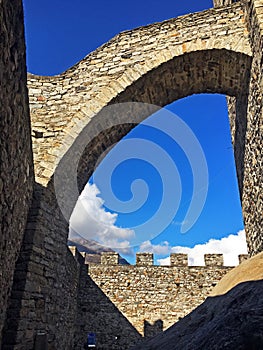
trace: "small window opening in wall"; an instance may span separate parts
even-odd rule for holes
[[[34,134],[33,137],[38,138],[43,138],[43,132],[37,131],[38,130],[33,130]]]

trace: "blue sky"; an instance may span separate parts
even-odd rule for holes
[[[151,232],[136,243],[140,244],[134,251],[145,249],[156,253],[156,258],[165,259],[171,251],[184,251],[174,247],[188,247],[193,249],[201,244],[204,250],[211,238],[218,242],[217,248],[225,252],[226,240],[222,249],[222,238],[239,232],[244,229],[238,193],[225,96],[216,95],[201,95],[186,97],[166,107],[188,125],[198,140],[206,158],[209,177],[206,203],[196,222],[186,233],[182,234],[181,230],[193,193],[193,176],[189,162],[182,149],[172,139],[155,129],[145,125],[135,128],[126,139],[141,139],[150,141],[160,146],[172,159],[177,166],[181,181],[182,194],[179,208],[175,217],[161,234],[156,234],[150,242]],[[28,71],[35,74],[44,75],[58,74],[75,64],[89,53],[121,31],[212,7],[212,1],[205,0],[180,2],[168,0],[160,2],[151,0],[127,2],[115,1],[102,1],[92,2],[84,0],[57,0],[41,2],[24,0],[25,14]],[[99,213],[104,225],[109,225],[116,236],[123,236],[126,243],[130,241],[129,228],[136,234],[136,226],[141,224],[156,213],[162,197],[162,177],[150,164],[135,157],[119,165],[115,170],[112,179],[112,191],[121,200],[129,200],[131,196],[130,185],[137,178],[145,179],[149,188],[149,195],[146,202],[139,210],[124,214],[107,208],[107,193],[91,190],[88,196]],[[83,224],[89,232],[95,226],[82,219],[83,214],[80,210],[74,222],[79,221],[73,229],[78,232],[83,229]],[[121,252],[133,263],[134,258],[131,254],[123,242],[119,246]],[[125,147],[120,143],[115,150],[119,155]],[[240,254],[244,249],[243,242],[240,247]],[[91,206],[86,204],[86,209],[90,210]],[[104,206],[102,201],[96,199],[101,198],[105,201]],[[101,226],[97,226],[98,233]],[[102,239],[101,243],[107,242]],[[116,231],[116,227],[121,229]]]

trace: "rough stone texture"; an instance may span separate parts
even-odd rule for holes
[[[33,187],[33,165],[30,133],[31,135],[29,116],[28,97],[26,85],[26,73],[25,56],[23,14],[21,1],[16,0],[12,1],[4,0],[0,2],[0,345],[1,343],[1,334],[6,312],[7,300],[11,290],[14,270],[24,231]]]
[[[263,164],[263,154],[262,150],[263,146],[263,78],[262,70],[263,56],[263,1],[244,1],[244,6],[246,10],[246,15],[245,19],[248,24],[248,28],[253,56],[248,99],[247,122],[245,142],[243,191],[242,202],[242,206],[246,230],[248,233],[248,243],[250,255],[254,255],[263,250],[263,178],[262,174]]]
[[[170,265],[173,266],[188,266],[188,255],[186,254],[181,254],[171,253],[170,256]]]
[[[214,289],[210,297],[202,304],[190,314],[163,333],[155,337],[150,340],[137,345],[133,350],[149,350],[160,349],[171,350],[175,349],[198,350],[209,349],[216,350],[220,349],[241,350],[258,350],[263,348],[263,302],[262,298],[263,278],[263,254],[262,252],[233,269],[227,274],[222,279]]]
[[[223,254],[205,254],[204,256],[205,264],[208,266],[223,266]]]
[[[92,327],[92,315],[104,317],[95,306],[90,311],[81,305],[89,305],[89,299],[84,288],[96,289],[89,279],[83,276],[81,257],[75,252],[75,260],[67,247],[68,226],[67,222],[78,196],[73,194],[61,199],[70,201],[64,218],[59,207],[54,186],[54,178],[66,158],[77,168],[75,176],[80,191],[95,168],[96,163],[103,152],[121,139],[131,128],[149,115],[149,110],[139,116],[132,114],[117,120],[114,114],[111,119],[104,118],[103,107],[121,102],[138,101],[162,106],[194,93],[217,92],[231,96],[230,122],[245,223],[250,252],[254,254],[262,250],[262,85],[262,1],[252,0],[232,3],[216,1],[217,8],[121,33],[63,74],[55,77],[43,77],[28,75],[34,160],[36,179],[34,194],[16,270],[5,324],[3,349],[31,350],[41,341],[48,344],[49,349],[66,350],[79,345],[84,333]],[[0,247],[2,266],[0,301],[2,320],[11,283],[16,253],[19,248],[32,189],[32,172],[25,81],[24,48],[21,3],[16,0],[11,2],[0,1],[0,32],[3,45],[0,55],[1,109],[1,173],[0,179],[2,215],[1,226],[3,238]],[[132,271],[140,271],[141,280],[135,286],[123,276],[120,285],[125,282],[133,286],[135,293],[142,292],[141,286],[155,293],[147,283],[152,273],[157,288],[164,277],[155,266],[138,266]],[[133,341],[141,338],[126,319],[116,315],[112,331],[123,327],[125,336],[131,331]],[[74,145],[81,144],[81,133],[87,127],[92,138],[83,154],[76,152]],[[164,267],[166,277],[185,279],[185,267]],[[207,267],[208,274],[199,277],[210,284],[222,267]],[[103,269],[102,278],[113,271],[126,271],[127,267],[101,265],[95,269]],[[144,325],[149,336],[160,330],[163,325],[157,320],[153,325],[149,322]],[[100,294],[101,305],[105,305],[107,326],[114,306],[105,302],[104,295]],[[66,178],[61,177],[62,188],[68,188],[68,169],[63,168]],[[199,268],[189,268],[188,278],[191,270],[197,273]],[[171,288],[177,291],[178,286],[173,283]],[[168,292],[162,290],[160,298]],[[192,302],[189,295],[186,303]]]
[[[51,186],[47,189],[43,189],[40,185],[36,185],[29,217],[20,255],[16,265],[14,281],[7,314],[7,318],[3,336],[3,349],[21,349],[28,350],[34,348],[37,333],[42,332],[46,335],[49,349],[71,349],[73,340],[75,319],[77,315],[77,298],[79,278],[79,265],[73,257],[67,246],[67,238],[65,234],[61,236],[62,226],[56,226],[57,222],[64,225],[64,233],[68,228],[60,212]],[[41,200],[45,192],[45,201]],[[48,213],[49,221],[45,220]]]
[[[137,253],[136,256],[136,265],[141,266],[149,266],[153,265],[153,254],[151,253]]]
[[[263,218],[262,214],[263,210],[262,177],[262,154],[261,150],[263,145],[262,123],[263,119],[262,105],[263,87],[262,79],[263,25],[263,5],[262,1],[241,1],[245,14],[245,20],[249,35],[253,58],[251,67],[249,87],[248,91],[243,91],[242,96],[228,98],[230,123],[232,132],[232,140],[234,147],[234,153],[236,162],[238,179],[247,238],[250,254],[253,255],[262,251],[263,237],[262,226],[263,228]]]
[[[214,7],[218,7],[230,5],[231,4],[236,2],[238,1],[232,0],[213,0],[214,6]]]
[[[242,283],[235,287],[225,295],[209,298],[195,310],[166,331],[147,341],[134,347],[133,350],[157,350],[161,349],[168,350],[175,350],[179,349],[192,350],[204,350],[202,349],[217,350],[225,349],[232,350],[258,350],[263,348],[263,312],[263,301],[262,297],[263,280]]]
[[[109,349],[124,350],[142,341],[141,335],[104,292],[92,279],[88,274],[88,265],[82,265],[79,285],[78,300],[78,308],[75,329],[75,334],[73,343],[73,347],[68,349],[82,350],[88,333],[96,333],[96,349],[100,349],[102,350]],[[117,267],[115,264],[115,266],[109,265],[113,268]]]
[[[114,252],[111,253],[107,252],[103,252],[101,255],[101,264],[106,265],[118,265],[119,261],[119,254]]]
[[[223,266],[222,255],[213,254],[204,256],[208,266],[182,266],[181,259],[183,254],[178,254],[178,258],[173,253],[173,265],[169,266],[153,266],[152,261],[154,255],[147,253],[137,253],[136,266],[130,265],[117,265],[113,266],[109,260],[108,266],[104,264],[89,264],[89,276],[119,310],[137,330],[142,335],[149,336],[150,324],[161,331],[169,327],[175,322],[186,315],[206,299],[212,289],[223,276],[233,268]],[[176,260],[179,262],[178,266],[174,265]],[[85,299],[89,299],[88,292]],[[105,349],[108,344],[104,344]]]

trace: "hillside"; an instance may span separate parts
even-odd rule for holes
[[[95,241],[91,240],[87,240],[81,237],[79,237],[75,236],[68,240],[68,245],[71,246],[76,246],[79,252],[83,252],[87,253],[86,256],[86,262],[95,263],[100,263],[100,257],[102,252],[112,252],[114,251],[110,248],[99,244]],[[126,259],[120,256],[120,258],[119,263],[123,265],[129,265],[129,264]]]

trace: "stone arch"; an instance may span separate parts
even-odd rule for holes
[[[250,56],[241,53],[223,49],[219,50],[218,49],[197,51],[179,56],[162,64],[141,77],[111,100],[109,104],[112,105],[117,103],[134,102],[141,102],[155,105],[157,108],[162,107],[184,97],[200,93],[220,93],[237,98],[237,103],[243,106],[243,110],[240,109],[237,118],[246,119],[246,110],[250,71],[251,60]],[[126,125],[120,126],[112,130],[105,130],[104,136],[98,135],[98,142],[95,142],[96,146],[96,150],[90,145],[86,150],[86,154],[94,154],[96,160],[99,155],[99,142],[103,145],[101,152],[103,152],[105,147],[110,147],[121,139],[125,135],[136,125],[149,115],[147,112],[141,118],[134,115],[134,124],[129,123],[129,112],[127,118]],[[93,171],[93,167],[91,166],[85,176],[79,173],[79,178],[84,179],[78,184],[82,190],[84,184],[91,175]],[[100,120],[104,117],[103,113],[99,113],[93,117],[94,123],[103,124]],[[79,169],[84,169],[85,165],[80,163]],[[237,144],[244,143],[244,140],[237,140]],[[230,123],[235,124],[235,120],[232,119]],[[237,169],[241,167],[238,163]],[[84,163],[86,156],[83,156]],[[242,177],[239,182],[242,183]]]
[[[244,12],[240,4],[235,4],[226,8],[219,8],[185,16],[121,33],[73,67],[61,75],[54,77],[44,77],[29,76],[29,86],[31,93],[31,111],[33,132],[36,181],[46,186],[60,160],[84,127],[103,107],[111,103],[125,101],[138,101],[152,103],[161,107],[174,100],[197,92],[219,92],[238,97],[248,81],[251,50],[248,38],[248,34],[244,24]],[[67,146],[64,142],[67,134],[71,135],[71,142],[67,137]],[[231,20],[225,20],[226,10],[230,16]],[[159,86],[149,87],[157,82]],[[158,99],[154,94],[160,94]],[[40,131],[40,138],[36,138]]]
[[[224,49],[218,49],[191,52],[178,56],[160,65],[141,77],[111,100],[109,104],[123,103],[133,101],[154,104],[157,109],[183,97],[198,93],[220,93],[237,98],[237,102],[240,107],[232,117],[231,124],[234,128],[235,122],[234,118],[246,121],[246,111],[251,59],[248,55]],[[79,129],[73,146],[67,143],[73,139],[67,136],[65,144],[68,148],[63,157],[57,169],[57,177],[63,178],[63,174],[70,174],[74,161],[64,159],[79,159],[78,168],[75,175],[77,179],[79,191],[81,191],[92,174],[95,166],[102,153],[116,143],[136,125],[152,113],[146,110],[139,117],[134,110],[133,123],[130,123],[130,113],[126,111],[127,119],[123,118],[114,127],[110,127],[111,121],[105,122],[106,116],[102,108],[100,112],[94,115],[86,125],[80,122],[75,126]],[[242,173],[244,156],[245,130],[234,143],[238,145],[235,151],[239,156],[235,158],[239,161],[237,165],[240,189],[242,189],[243,178]],[[69,192],[64,192],[65,196],[61,199],[64,215],[69,219],[78,197],[78,193],[71,193],[71,199],[67,198]],[[82,137],[81,130],[88,126],[92,141],[87,146],[82,156],[77,151],[78,138]],[[66,177],[64,180],[68,187],[72,187]],[[78,116],[85,118],[85,109],[83,114]],[[103,129],[102,125],[110,126]],[[67,210],[62,203],[66,203]]]
[[[246,29],[244,25],[244,12],[240,4],[234,4],[227,9],[232,20],[225,21],[226,8],[219,8],[185,16],[121,33],[63,74],[53,77],[45,77],[29,76],[29,86],[31,94],[31,107],[36,181],[46,188],[43,199],[48,198],[49,206],[56,201],[54,189],[53,175],[58,173],[63,160],[70,158],[75,159],[81,157],[75,154],[74,146],[78,141],[84,128],[88,126],[93,135],[92,142],[87,146],[79,164],[77,178],[80,192],[92,173],[97,160],[105,149],[117,142],[135,126],[150,114],[145,113],[142,119],[134,117],[133,125],[123,119],[117,127],[98,131],[104,117],[103,108],[112,104],[133,101],[148,103],[161,107],[183,97],[196,93],[221,93],[237,98],[237,106],[243,106],[237,109],[236,117],[232,115],[231,125],[233,132],[237,120],[245,120],[251,63],[251,50]],[[237,165],[240,188],[242,190],[242,177],[245,128],[236,141],[236,159],[241,162]],[[62,195],[60,202],[66,202],[67,211],[64,215],[68,221],[77,200],[77,194],[66,197]],[[67,231],[64,219],[58,219],[56,230],[66,242]],[[65,177],[61,186],[68,186],[67,178]]]

